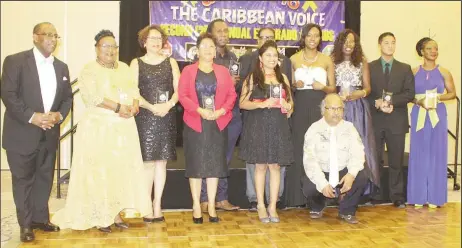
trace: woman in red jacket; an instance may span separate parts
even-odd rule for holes
[[[227,68],[213,63],[216,52],[216,44],[214,39],[210,34],[204,33],[197,38],[198,55],[199,61],[184,68],[179,79],[179,100],[184,109],[183,119],[185,123],[183,134],[186,174],[189,179],[193,203],[193,222],[197,224],[203,223],[200,202],[201,180],[206,177],[207,183],[209,222],[219,222],[215,209],[215,200],[218,182],[218,178],[227,177],[228,173],[226,160],[227,142],[227,132],[226,128],[232,117],[231,111],[236,100],[236,94],[231,76]]]

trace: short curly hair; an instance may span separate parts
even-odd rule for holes
[[[96,42],[95,45],[96,46],[97,46],[100,40],[105,37],[111,37],[115,38],[115,37],[112,31],[103,29],[104,30],[99,31],[94,38]]]
[[[428,37],[425,37],[421,39],[417,42],[416,47],[416,51],[419,56],[421,57],[424,55],[421,52],[422,48],[423,50],[425,46],[429,41],[434,41],[434,40]]]
[[[168,37],[164,30],[158,25],[156,25],[152,24],[154,25],[149,25],[145,27],[138,32],[138,40],[139,44],[143,49],[150,31],[152,30],[156,30],[161,34],[162,40],[162,46],[163,46],[167,43]]]

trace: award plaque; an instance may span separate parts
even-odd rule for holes
[[[202,95],[202,102],[203,108],[208,110],[215,111],[214,96],[208,96]]]
[[[271,84],[270,87],[270,98],[275,98],[280,99],[282,96],[282,90],[281,85],[275,85]]]
[[[231,59],[230,61],[229,70],[230,74],[233,76],[239,75],[240,71],[240,63],[235,61]]]
[[[157,98],[157,104],[164,103],[166,103],[169,99],[169,92],[167,91],[157,91],[156,100]]]
[[[436,88],[432,90],[426,90],[425,97],[425,105],[430,109],[434,109],[437,107],[438,99],[437,89]]]
[[[382,100],[386,105],[387,106],[392,105],[392,98],[393,94],[392,92],[388,92],[384,90],[382,94]]]
[[[350,89],[350,87],[349,86],[345,86],[341,85],[343,86],[336,86],[339,87],[338,92],[339,90],[339,95],[345,97],[349,96],[351,92]]]

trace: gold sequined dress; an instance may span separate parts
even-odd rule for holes
[[[78,84],[81,92],[81,96],[86,106],[86,110],[79,122],[74,142],[74,151],[67,197],[65,207],[57,212],[52,218],[52,222],[64,229],[85,230],[97,226],[105,227],[114,223],[115,216],[123,209],[134,209],[144,216],[152,212],[150,197],[148,190],[142,183],[144,168],[139,142],[137,127],[134,118],[124,119],[113,111],[96,106],[106,98],[124,104],[131,105],[134,98],[139,97],[139,91],[128,66],[122,62],[118,62],[118,68],[114,69],[104,68],[95,61],[85,66],[79,78]]]

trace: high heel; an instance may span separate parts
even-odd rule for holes
[[[108,227],[97,227],[98,230],[105,233],[111,233],[112,231],[110,226],[106,226]]]
[[[263,208],[257,206],[257,210],[259,218],[259,220],[263,223],[268,223],[270,222],[270,218],[268,217],[260,217],[260,215],[259,210]],[[265,213],[267,213],[266,210],[265,208]]]
[[[152,223],[165,222],[165,220],[164,216],[160,217],[154,218],[143,217],[143,221],[146,223]]]
[[[209,222],[216,223],[217,223],[221,220],[218,218],[218,216],[213,217],[209,215]]]
[[[203,217],[197,218],[193,217],[193,223],[196,224],[202,224],[203,222]]]
[[[269,217],[270,222],[274,223],[278,223],[280,222],[280,218],[278,217],[272,217],[269,211],[267,211],[267,213]]]
[[[118,223],[114,223],[116,227],[123,229],[128,229],[129,227],[130,226],[126,223],[124,222],[120,222]]]

